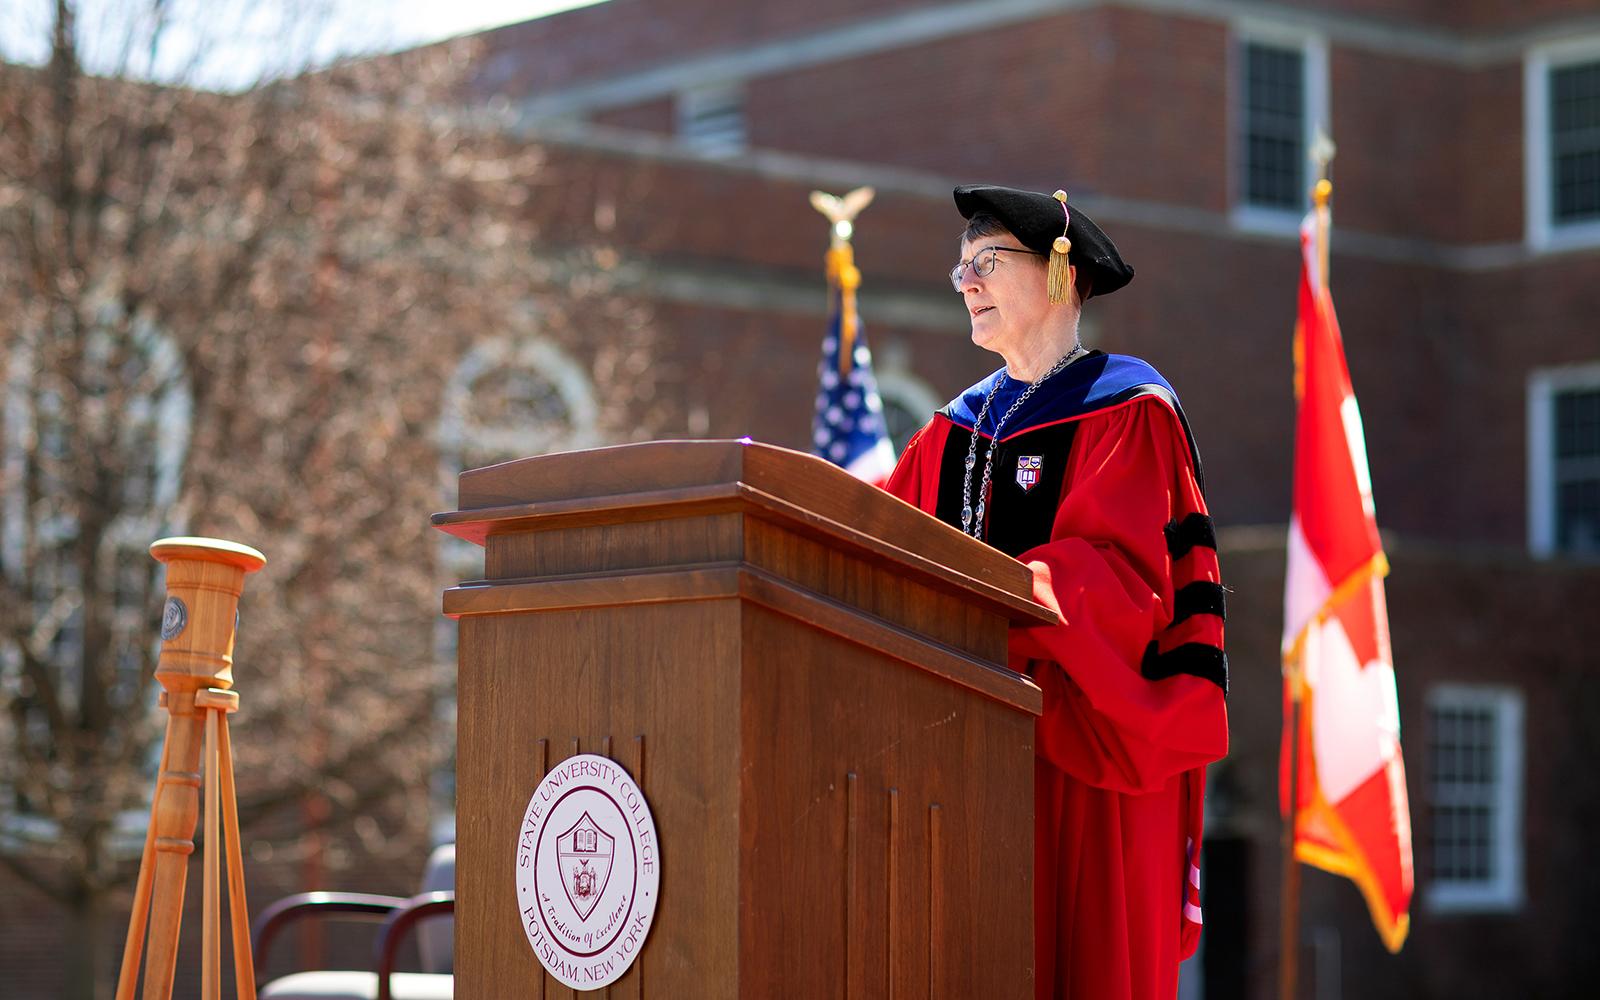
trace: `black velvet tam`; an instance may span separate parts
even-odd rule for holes
[[[954,189],[955,204],[963,217],[969,219],[980,212],[994,216],[1029,249],[1048,254],[1055,238],[1062,235],[1064,216],[1061,203],[1049,194],[991,185],[964,185]],[[1082,274],[1087,273],[1091,282],[1091,296],[1107,295],[1129,283],[1134,275],[1134,269],[1123,261],[1111,240],[1090,218],[1069,202],[1070,224],[1066,233],[1072,244],[1068,259]]]

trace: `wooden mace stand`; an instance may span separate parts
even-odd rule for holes
[[[251,547],[221,539],[180,537],[159,540],[150,546],[151,556],[167,565],[167,595],[162,625],[163,643],[155,675],[163,688],[160,704],[170,712],[115,1000],[132,1000],[148,925],[150,954],[145,966],[143,1000],[166,1000],[172,993],[189,855],[193,852],[202,776],[205,784],[205,827],[203,859],[202,999],[215,1000],[220,996],[219,812],[226,839],[234,966],[239,1000],[256,1000],[227,714],[238,709],[239,695],[231,689],[238,602],[245,575],[261,569],[266,557]]]
[[[1024,1000],[1033,996],[1034,722],[1043,705],[1040,689],[1007,666],[1008,625],[1054,622],[1054,614],[1033,602],[1029,568],[818,459],[773,447],[729,441],[651,443],[526,459],[461,474],[459,509],[434,516],[438,528],[485,546],[485,576],[446,591],[443,611],[460,620],[455,995],[472,998],[567,998],[575,993],[544,972],[523,930],[515,876],[517,838],[531,792],[557,763],[580,752],[616,759],[647,796],[659,836],[661,883],[655,922],[636,962],[605,993],[610,999],[796,997]]]

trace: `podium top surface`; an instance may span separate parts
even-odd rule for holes
[[[458,510],[433,515],[435,527],[478,544],[501,532],[538,530],[582,523],[610,523],[734,509],[793,524],[896,562],[933,563],[1007,606],[1013,622],[1054,622],[1054,615],[1032,601],[1032,573],[1025,565],[815,456],[761,443],[726,441],[658,441],[525,458],[461,473]]]

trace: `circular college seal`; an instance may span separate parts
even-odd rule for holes
[[[562,761],[541,780],[528,804],[521,824],[516,852],[517,899],[523,929],[537,957],[551,975],[574,989],[593,990],[616,981],[637,958],[651,927],[659,893],[660,853],[653,817],[638,786],[618,763],[603,756],[584,754]]]
[[[187,622],[187,611],[185,603],[178,596],[169,596],[164,608],[163,613],[160,634],[163,641],[169,641],[180,635],[185,629]]]

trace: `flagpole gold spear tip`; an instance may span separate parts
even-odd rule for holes
[[[1331,197],[1332,185],[1328,178],[1319,179],[1313,189],[1313,200],[1315,205],[1318,209],[1325,207]]]

